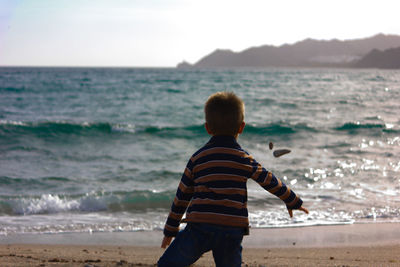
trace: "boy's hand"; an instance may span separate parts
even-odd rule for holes
[[[304,208],[305,207],[300,207],[298,210],[305,212],[306,214],[310,214],[309,213],[308,209]],[[289,214],[292,219],[293,216],[293,210],[292,209],[288,209]]]
[[[164,236],[164,237],[162,241],[161,248],[165,248],[164,249],[169,246],[171,242],[173,237]]]

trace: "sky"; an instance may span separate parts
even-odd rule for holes
[[[335,38],[342,40],[369,37],[379,33],[400,35],[399,0],[334,0],[240,0],[72,0],[0,0],[0,66],[120,66],[143,67],[173,67],[184,60],[193,64],[216,49],[228,49],[239,52],[253,46],[291,44],[307,38],[329,40]]]

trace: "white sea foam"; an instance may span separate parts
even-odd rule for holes
[[[117,132],[125,132],[134,133],[136,132],[135,125],[131,124],[117,124],[112,126],[112,131]]]
[[[13,209],[15,214],[31,215],[32,214],[44,214],[65,212],[74,211],[98,211],[105,210],[107,207],[103,200],[97,197],[87,196],[83,198],[77,199],[70,199],[61,197],[57,195],[48,194],[44,194],[39,198],[27,198],[21,199],[15,202]]]
[[[21,121],[4,120],[0,120],[0,125],[7,125],[22,126],[26,126],[27,124]]]

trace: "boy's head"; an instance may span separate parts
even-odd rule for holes
[[[205,104],[204,110],[205,112],[206,128],[209,134],[216,135],[230,135],[235,137],[243,131],[244,125],[244,121],[245,107],[243,101],[232,92],[217,92],[210,96]]]

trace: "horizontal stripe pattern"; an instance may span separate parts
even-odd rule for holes
[[[192,212],[188,214],[187,213],[187,217],[184,222],[210,223],[211,224],[224,225],[234,227],[247,227],[249,223],[248,218],[247,216],[243,217],[244,216],[236,216],[216,213],[208,212]]]
[[[243,209],[247,208],[246,203],[239,202],[228,199],[217,200],[206,198],[196,198],[191,201],[193,206],[198,205],[203,205],[222,206],[229,207],[239,209]]]
[[[186,216],[185,222],[191,222],[206,223],[238,227],[248,227],[247,192],[246,181],[251,178],[261,185],[264,189],[278,197],[285,202],[288,208],[295,209],[301,207],[302,201],[295,193],[280,180],[254,160],[246,151],[242,150],[234,137],[226,136],[213,136],[208,143],[194,154],[187,164],[179,184],[164,230],[165,236],[176,236],[179,230],[180,223],[185,212]]]

